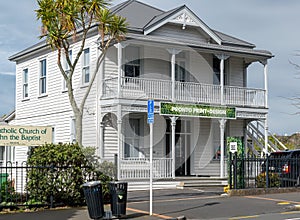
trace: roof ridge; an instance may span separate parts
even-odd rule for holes
[[[144,27],[144,28],[146,27],[156,18],[163,15],[163,14],[167,14],[171,12],[173,12],[170,14],[174,14],[173,13],[178,11],[182,8],[184,8],[187,6],[185,5],[181,5],[181,6],[171,9],[167,11],[164,11],[160,14],[153,17]],[[170,16],[169,14],[168,16]]]
[[[112,11],[115,13],[123,9],[129,5],[135,2],[146,6],[162,12],[163,14],[164,12],[164,11],[151,5],[144,3],[140,1],[134,0],[129,0],[125,2],[119,4],[119,8],[118,6],[115,10]]]
[[[115,13],[121,10],[133,2],[135,0],[128,0],[115,6],[113,7],[117,7],[111,11],[114,13]]]

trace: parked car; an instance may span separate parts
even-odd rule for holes
[[[268,157],[268,164],[269,170],[268,168],[269,173],[274,173],[278,174],[280,182],[280,186],[283,187],[288,187],[299,186],[300,184],[300,150],[285,150],[287,151],[282,151],[272,152]],[[263,170],[265,171],[266,164],[266,160],[263,166]]]

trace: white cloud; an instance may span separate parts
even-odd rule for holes
[[[0,75],[6,75],[11,76],[15,76],[16,73],[14,72],[0,72]]]

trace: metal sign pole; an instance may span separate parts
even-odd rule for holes
[[[154,114],[154,101],[152,100],[148,100],[148,123],[150,127],[150,164],[150,201],[150,209],[149,213],[151,217],[153,213],[153,132]]]
[[[152,209],[153,211],[153,123],[151,123],[150,126],[150,215],[151,217],[153,213]]]

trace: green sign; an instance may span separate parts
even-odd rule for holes
[[[198,117],[216,118],[220,118],[235,119],[236,117],[236,109],[231,107],[215,106],[202,105],[194,104],[184,104],[166,103],[162,103],[164,102],[160,103],[160,114],[163,115],[183,116]]]

